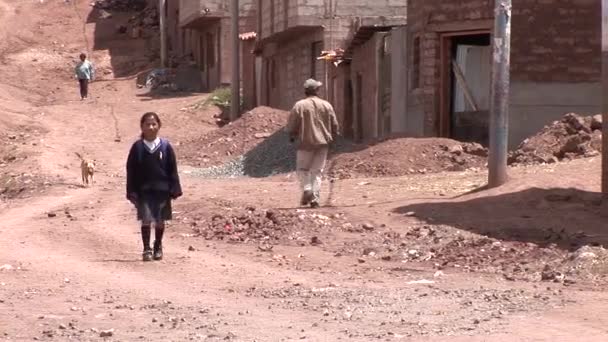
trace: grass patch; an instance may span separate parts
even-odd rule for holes
[[[212,105],[219,108],[226,113],[230,112],[232,96],[231,89],[230,87],[222,87],[215,90],[203,99],[187,108],[194,110],[202,109],[207,108]],[[243,99],[241,96],[241,101],[240,106],[242,110],[243,104]]]
[[[210,94],[204,102],[204,106],[214,105],[224,110],[230,109],[231,105],[231,99],[232,95],[231,88],[227,87],[223,87],[215,90]]]

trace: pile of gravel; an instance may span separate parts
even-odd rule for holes
[[[224,178],[233,178],[245,176],[256,178],[263,178],[296,171],[296,145],[290,142],[287,132],[283,130],[279,130],[247,152],[243,155],[237,157],[222,165],[196,169],[191,173],[196,176],[213,179]],[[332,147],[332,154],[347,152],[351,148],[352,144],[344,139],[339,139]]]

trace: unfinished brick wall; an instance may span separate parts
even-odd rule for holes
[[[593,82],[599,79],[601,63],[600,58],[601,9],[599,0],[513,0],[513,7],[511,53],[511,81],[547,82]],[[425,114],[425,122],[424,135],[439,135],[438,123],[440,82],[440,34],[453,31],[463,31],[469,27],[493,29],[494,0],[464,0],[456,2],[440,0],[410,0],[408,25],[410,29],[409,40],[412,45],[410,49],[409,64],[413,64],[415,50],[420,54],[420,65],[411,72],[418,77],[410,77],[411,105],[422,108]],[[418,80],[417,84],[412,84],[412,79]],[[417,38],[420,46],[414,46]]]
[[[353,19],[358,16],[371,17],[406,15],[406,0],[379,0],[372,2],[365,0],[338,1],[334,0],[256,0],[255,4],[259,6],[258,27],[265,57],[263,83],[270,82],[271,63],[276,63],[275,68],[279,74],[274,76],[277,85],[269,90],[262,90],[264,102],[269,105],[280,108],[289,109],[297,99],[302,97],[302,82],[312,76],[326,84],[326,87],[331,87],[330,77],[326,74],[327,66],[324,62],[314,62],[312,42],[321,42],[320,49],[325,50],[345,47],[347,38],[353,27]],[[317,63],[314,74],[311,75],[311,63]],[[322,96],[329,94],[325,87]]]
[[[173,3],[179,2],[180,13],[179,17],[180,23],[185,24],[189,21],[205,16],[211,18],[230,18],[230,2],[225,0],[168,0],[169,6]],[[248,15],[257,8],[256,0],[240,0],[239,5],[240,16],[246,16]],[[204,11],[208,9],[208,13]]]
[[[513,8],[512,35],[512,76],[514,80],[542,82],[590,82],[599,80],[601,71],[601,1],[589,0],[514,0]]]
[[[262,89],[263,93],[262,98],[268,100],[264,103],[277,108],[286,109],[290,109],[297,100],[303,98],[303,84],[305,80],[311,77],[312,66],[313,62],[317,64],[317,78],[325,84],[325,78],[321,75],[325,74],[325,65],[314,61],[313,51],[312,46],[314,42],[323,42],[323,30],[318,30],[288,41],[282,41],[267,47],[264,53],[265,66],[263,72],[265,76],[266,89]]]

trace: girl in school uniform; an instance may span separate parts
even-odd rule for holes
[[[141,118],[140,123],[142,132],[141,138],[132,145],[127,161],[127,199],[137,207],[137,219],[141,222],[141,233],[143,245],[143,261],[159,260],[163,259],[162,242],[165,227],[165,221],[172,219],[171,201],[176,199],[182,195],[175,153],[171,145],[167,140],[160,138],[158,134],[161,127],[161,120],[155,112],[147,112]],[[150,245],[151,233],[151,228],[154,223],[155,231],[155,241],[152,249]]]

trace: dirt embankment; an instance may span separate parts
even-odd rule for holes
[[[353,151],[336,155],[331,162],[329,171],[331,176],[337,178],[379,177],[390,176],[399,176],[415,174],[435,173],[445,171],[463,171],[468,169],[485,168],[486,162],[487,150],[478,144],[468,143],[463,143],[449,139],[437,138],[397,138],[376,143],[368,147],[364,146],[352,146]]]
[[[181,149],[181,158],[184,158],[190,165],[201,167],[217,166],[227,162],[250,151],[265,140],[282,129],[286,124],[288,117],[288,112],[267,107],[258,107],[242,115],[240,119],[221,128],[210,132],[199,137],[183,142]]]
[[[512,152],[509,157],[509,164],[514,165],[526,165],[544,163],[555,163],[559,161],[596,156],[600,154],[602,147],[602,119],[601,115],[591,116],[584,117],[574,113],[568,113],[560,121],[556,121],[545,127],[538,133],[522,142],[518,149]]]
[[[432,138],[423,139],[405,138],[396,138],[363,145],[353,144],[341,138],[333,148],[329,172],[332,177],[343,178],[397,176],[412,174],[431,173],[445,171],[458,171],[485,167],[487,150],[478,144],[458,142],[450,139]],[[191,165],[205,168],[210,167],[218,167],[242,157],[246,169],[251,171],[252,175],[261,174],[272,174],[271,169],[281,172],[293,171],[295,166],[295,146],[289,143],[288,138],[283,129],[287,121],[288,112],[265,107],[259,107],[245,114],[237,121],[197,138],[185,142],[181,148],[181,156]],[[266,171],[260,173],[258,169]]]

